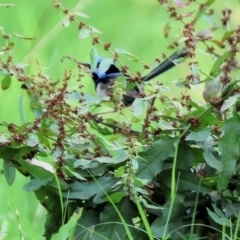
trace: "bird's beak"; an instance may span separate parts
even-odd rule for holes
[[[83,66],[83,70],[87,73],[89,73],[87,74],[91,73],[91,65],[88,63],[86,63],[80,62],[81,66]]]
[[[92,66],[88,63],[86,63],[80,62],[81,65],[90,69],[91,67]]]

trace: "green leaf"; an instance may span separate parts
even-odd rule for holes
[[[185,169],[189,169],[192,165],[193,163],[196,159],[196,152],[195,154],[196,149],[190,147],[187,143],[188,142],[181,142],[179,145],[178,151],[177,162],[177,167],[184,170]]]
[[[186,137],[186,141],[202,142],[205,142],[207,138],[211,135],[211,130],[207,128],[203,129],[203,130],[198,132],[190,131],[190,134]]]
[[[130,56],[134,58],[139,59],[138,57],[132,54],[124,49],[120,47],[121,48],[116,48],[115,51],[121,54],[124,54]]]
[[[23,91],[22,93],[19,97],[19,110],[21,122],[23,124],[27,123],[26,122],[26,120],[24,115],[23,104]]]
[[[98,60],[98,53],[96,49],[92,47],[90,53],[91,64],[90,62],[91,66],[91,70],[92,72],[96,69]]]
[[[212,203],[212,207],[213,207],[215,213],[220,217],[225,218],[225,216],[222,211],[218,208],[217,209],[216,203]]]
[[[207,103],[210,99],[215,98],[218,96],[221,90],[223,85],[220,79],[220,76],[217,77],[211,80],[206,82],[204,88],[203,96],[206,102],[207,100]]]
[[[99,238],[99,240],[102,238],[96,233],[95,233],[94,229],[99,223],[99,215],[100,213],[96,210],[98,209],[90,209],[88,210],[86,209],[81,217],[78,221],[74,232],[74,240],[86,240],[91,239],[91,240]]]
[[[39,189],[43,186],[47,185],[49,181],[51,181],[53,177],[49,177],[51,178],[43,179],[39,179],[37,178],[33,179],[29,182],[23,186],[23,189],[27,191],[35,191]]]
[[[184,191],[194,191],[199,190],[197,191],[205,193],[210,191],[210,188],[206,185],[203,183],[202,182],[200,188],[199,185],[200,178],[194,173],[190,171],[192,170],[182,170],[178,169],[177,174],[178,174],[177,185],[177,192]],[[164,184],[169,187],[170,190],[171,186],[171,173],[172,169],[167,169],[160,174],[160,180],[161,178],[163,182],[164,180]]]
[[[219,172],[222,171],[223,165],[222,167],[222,162],[221,162],[215,158],[215,157],[211,151],[204,151],[203,154],[205,160],[207,164],[211,167],[215,169]]]
[[[69,28],[70,23],[69,19],[66,19],[62,20],[62,25],[67,28],[68,26]]]
[[[125,194],[124,192],[116,192],[110,195],[109,196],[111,200],[113,203],[117,203],[121,201]]]
[[[209,75],[212,77],[208,77],[203,81],[208,81],[213,79],[211,78],[215,78],[219,76],[222,72],[221,66],[223,62],[227,59],[232,57],[232,53],[228,51],[229,52],[226,52],[221,56],[218,58],[217,59],[212,67],[212,68]]]
[[[240,94],[239,94],[232,96],[225,100],[222,105],[220,111],[223,112],[225,111],[235,104],[240,96]]]
[[[125,166],[122,166],[118,167],[115,171],[115,176],[114,174],[115,178],[119,178],[122,177],[125,171]]]
[[[49,140],[46,136],[46,135],[41,133],[37,133],[37,136],[40,143],[49,148],[50,148],[50,145]]]
[[[101,188],[108,192],[111,188],[119,179],[115,179],[112,177],[99,177],[97,180],[97,182],[93,180],[88,182],[75,182],[71,185],[69,190],[67,192],[63,192],[62,195],[62,196],[66,198],[78,199],[85,200],[83,199],[88,199],[98,193],[98,198],[99,198],[104,195],[104,192],[100,189],[99,184],[101,187]]]
[[[164,26],[163,31],[164,37],[167,38],[169,34],[171,28],[170,23],[171,22],[167,22]]]
[[[53,170],[51,165],[45,162],[36,160],[34,159],[26,161],[21,158],[17,158],[16,160],[21,167],[27,172],[31,174],[34,178],[45,179],[49,178],[53,176]]]
[[[79,37],[81,40],[87,38],[90,34],[90,30],[88,29],[81,29],[79,33]]]
[[[167,228],[167,232],[166,230],[165,234],[170,234],[168,233],[173,232],[177,229],[178,229],[178,234],[180,233],[184,233],[184,229],[182,227],[184,223],[183,222],[183,216],[185,211],[185,207],[180,203],[175,203],[173,207],[173,209],[171,209],[171,213],[169,213],[170,210],[169,206],[169,202],[168,202],[162,206],[163,208],[161,211],[160,217],[154,220],[151,226],[152,231],[154,236],[162,239],[165,228]],[[169,214],[170,214],[171,217],[169,221],[168,226],[166,226],[166,224]]]
[[[235,31],[236,30],[229,30],[231,31],[226,31],[223,36],[221,40],[223,42],[229,38]]]
[[[15,6],[15,4],[0,4],[0,7],[6,7],[7,8]]]
[[[86,14],[82,12],[76,11],[78,12],[74,12],[75,14],[79,16],[84,18],[88,18],[89,16]]]
[[[6,143],[9,143],[11,141],[7,139],[6,138],[3,134],[0,134],[0,143],[2,143],[2,145]]]
[[[123,162],[127,160],[129,155],[127,154],[128,153],[122,150],[117,150],[117,154],[118,152],[117,156],[113,157],[114,158],[108,157],[99,157],[95,158],[95,160],[101,163],[106,163],[117,164]]]
[[[230,227],[231,225],[231,223],[229,219],[220,217],[209,209],[208,207],[207,209],[208,215],[217,223],[223,226],[227,226]]]
[[[7,75],[2,79],[1,84],[1,89],[4,90],[8,89],[10,87],[11,83],[11,77],[8,75]]]
[[[223,126],[224,134],[222,138],[220,139],[219,143],[219,147],[221,154],[221,161],[223,166],[223,170],[220,173],[220,177],[219,179],[217,188],[219,192],[223,191],[227,186],[231,177],[231,176],[235,170],[236,163],[239,157],[239,144],[240,146],[239,138],[240,128],[239,124],[240,120],[240,116],[235,113],[234,113],[232,118],[226,120]]]
[[[213,21],[212,15],[204,14],[202,16],[205,21],[211,24],[211,25],[215,27],[216,25],[217,27],[217,25],[214,20]]]
[[[54,239],[62,240],[65,239],[71,239],[69,238],[71,235],[73,230],[77,225],[77,221],[81,218],[82,212],[80,211],[76,212],[74,212],[69,221],[65,224],[61,226],[58,232],[54,234]],[[75,240],[78,238],[74,238]]]
[[[104,58],[101,62],[99,66],[99,73],[101,74],[106,72],[110,67],[113,63],[113,59],[109,58]]]
[[[7,146],[3,147],[0,147],[0,158],[7,159],[15,159],[17,157],[24,156],[26,155],[33,150],[35,150],[35,148],[27,146],[19,147],[12,147]]]
[[[140,98],[136,98],[133,103],[132,105],[133,113],[134,116],[139,116],[144,113],[145,107],[145,102],[144,100]]]
[[[100,33],[98,34],[103,33],[101,31],[94,27],[89,25],[89,30],[90,28],[91,32]]]
[[[12,161],[8,159],[4,159],[3,164],[3,169],[4,175],[8,184],[11,185],[14,183],[15,178],[16,174],[16,170],[14,165]]]
[[[165,137],[155,142],[151,148],[146,151],[139,154],[139,159],[138,161],[139,165],[136,176],[141,179],[147,179],[150,183],[154,177],[159,173],[161,172],[162,168],[163,161],[167,159],[170,155],[174,155],[174,143],[175,143],[177,139],[175,138]]]
[[[99,226],[95,226],[95,232],[105,237],[105,239],[112,240],[119,240],[117,239],[125,240],[129,240],[129,238],[123,226],[123,224],[119,224],[120,220],[118,215],[116,211],[110,203],[105,206],[104,211],[101,213],[100,218],[100,224],[97,225]],[[116,206],[124,219],[126,223],[132,226],[132,219],[138,215],[136,208],[133,207],[131,202],[128,198],[124,198],[120,203],[116,204]],[[148,239],[145,233],[143,233],[140,231],[134,228],[128,228],[131,232],[133,238],[132,239],[140,240],[144,239]],[[101,237],[94,235],[96,236],[91,239],[94,240],[99,240],[102,238]],[[109,224],[104,224],[107,223]]]
[[[195,20],[198,21],[198,20],[204,13],[208,8],[208,7],[214,3],[216,1],[214,0],[207,0],[204,4],[203,2],[201,9],[200,7],[196,15],[195,16]]]

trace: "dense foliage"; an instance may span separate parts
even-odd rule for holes
[[[2,36],[6,41],[6,45],[1,48],[0,69],[3,76],[1,83],[2,90],[8,90],[12,82],[18,80],[29,97],[31,110],[36,114],[33,122],[25,122],[21,125],[1,121],[0,144],[0,157],[3,161],[3,171],[9,185],[14,183],[16,170],[30,179],[24,187],[25,191],[33,191],[36,197],[48,212],[46,219],[44,236],[49,240],[56,232],[62,232],[61,239],[139,239],[198,239],[203,236],[207,239],[217,239],[221,236],[231,239],[238,239],[239,217],[239,136],[240,132],[239,93],[238,61],[236,57],[240,40],[240,28],[228,30],[228,25],[231,19],[231,9],[225,8],[217,22],[213,21],[214,10],[210,8],[215,1],[209,0],[198,5],[192,2],[175,1],[174,6],[166,1],[158,1],[169,13],[169,18],[184,22],[180,39],[169,45],[169,49],[179,52],[179,43],[191,50],[188,75],[176,83],[181,92],[181,96],[173,96],[170,88],[156,81],[150,82],[146,87],[146,91],[127,109],[121,102],[122,94],[130,87],[137,86],[142,73],[132,74],[130,69],[122,63],[121,56],[126,54],[133,61],[142,62],[138,57],[121,48],[113,49],[111,42],[103,43],[99,36],[99,30],[79,20],[84,14],[66,9],[56,0],[54,7],[68,16],[63,25],[77,23],[81,40],[91,36],[93,46],[90,51],[91,67],[95,67],[98,56],[97,48],[103,48],[112,54],[112,58],[120,67],[122,71],[130,76],[131,84],[123,77],[119,78],[110,99],[102,99],[82,91],[82,78],[91,78],[79,60],[66,55],[61,61],[69,61],[75,66],[74,70],[65,68],[64,77],[59,81],[55,81],[44,73],[40,63],[37,72],[27,74],[23,64],[16,64],[11,52],[19,50],[10,37],[2,28]],[[196,57],[198,46],[206,46],[204,53],[213,60],[211,71],[207,73],[199,67]],[[204,84],[203,96],[206,102],[202,104],[191,95],[191,91]],[[195,25],[204,17],[208,22],[208,28],[196,32]],[[145,69],[149,69],[168,56],[164,54],[151,65],[142,64]],[[224,35],[216,39],[213,33],[220,28],[226,29]],[[169,23],[164,30],[165,37],[170,33]],[[107,69],[109,62],[105,62],[101,69]],[[76,83],[74,88],[68,85],[71,80]],[[187,9],[196,7],[193,12]],[[70,228],[64,230],[64,224]]]

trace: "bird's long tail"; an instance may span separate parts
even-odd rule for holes
[[[185,58],[190,53],[189,49],[185,48],[182,48],[184,49],[180,52],[176,52],[171,55],[171,56],[166,59],[155,68],[152,71],[142,78],[142,81],[146,82],[167,71],[176,65],[176,63],[174,61],[178,60],[176,59]]]

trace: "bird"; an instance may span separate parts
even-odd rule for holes
[[[121,76],[125,76],[129,81],[129,76],[123,74],[119,69],[114,62],[110,63],[108,68],[105,72],[101,72],[99,68],[100,64],[105,59],[102,57],[98,57],[96,67],[94,70],[91,70],[91,64],[81,62],[81,64],[89,70],[92,79],[95,85],[95,89],[97,94],[100,98],[104,98],[108,96],[112,93],[112,88],[117,78]],[[172,68],[176,65],[177,60],[182,60],[190,54],[190,50],[188,48],[184,48],[179,52],[175,52],[156,67],[146,75],[142,77],[140,82],[140,86]],[[138,86],[136,86],[129,90],[128,90],[123,94],[122,99],[123,104],[127,107],[131,105],[133,102],[139,95],[141,91]]]

